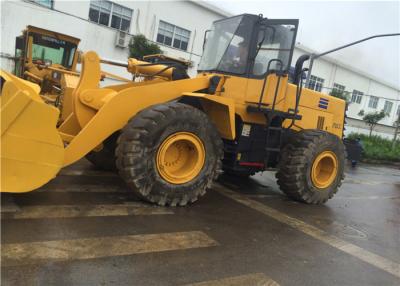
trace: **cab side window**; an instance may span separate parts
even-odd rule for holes
[[[267,71],[269,62],[271,62],[268,70],[288,70],[290,64],[289,61],[291,53],[292,44],[295,34],[295,25],[265,25],[260,31],[258,37],[258,43],[257,50],[258,50],[253,68],[253,74],[257,76],[264,75]],[[270,61],[275,59],[280,60],[282,64],[278,61]]]

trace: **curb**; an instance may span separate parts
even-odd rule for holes
[[[396,167],[400,167],[400,162],[396,162],[384,160],[370,159],[361,159],[362,164],[363,163],[372,164],[383,165],[387,165]]]

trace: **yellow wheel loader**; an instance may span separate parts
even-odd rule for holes
[[[60,105],[61,98],[61,94],[67,92],[71,92],[77,85],[79,78],[79,73],[75,72],[78,60],[78,47],[80,40],[76,38],[60,33],[32,26],[27,26],[20,36],[16,37],[16,43],[15,56],[16,60],[15,69],[15,74],[20,77],[40,85],[41,89],[40,93],[44,100],[57,106]]]
[[[65,120],[57,127],[59,110],[45,103],[38,95],[38,87],[2,71],[1,125],[1,187],[3,192],[26,192],[36,189],[54,177],[61,168],[77,161],[89,153],[96,154],[103,159],[98,162],[114,166],[131,191],[147,201],[161,205],[182,206],[195,201],[204,194],[221,171],[245,177],[266,170],[277,170],[278,183],[283,191],[293,199],[312,204],[324,203],[335,194],[343,178],[345,154],[342,142],[345,108],[345,101],[303,87],[304,63],[309,56],[299,57],[293,74],[289,72],[299,20],[273,20],[254,15],[245,14],[214,22],[205,42],[204,52],[198,68],[198,77],[190,78],[175,65],[152,63],[130,59],[127,64],[109,63],[123,66],[137,78],[147,79],[99,88],[101,75],[100,66],[101,61],[95,52],[86,52],[82,58],[82,70],[77,87],[62,100],[69,102],[71,109],[64,114]]]

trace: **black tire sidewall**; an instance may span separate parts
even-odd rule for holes
[[[344,146],[340,138],[328,132],[319,130],[302,130],[292,135],[289,143],[283,148],[279,164],[279,168],[276,174],[277,182],[283,192],[295,200],[311,204],[320,204],[325,203],[328,199],[332,198],[339,188],[344,177],[345,157],[345,151]],[[312,183],[311,174],[312,166],[317,156],[325,151],[330,151],[334,153],[337,159],[338,165],[337,175],[333,182],[326,188],[322,189],[318,188]]]
[[[212,139],[209,135],[206,124],[199,124],[198,122],[194,122],[193,118],[189,118],[185,116],[179,115],[168,123],[168,127],[164,130],[161,128],[155,132],[154,136],[159,136],[160,139],[153,143],[153,146],[146,146],[151,148],[151,151],[148,155],[150,159],[147,170],[151,180],[154,180],[153,189],[166,191],[170,190],[179,194],[187,194],[194,191],[199,188],[202,188],[204,184],[208,184],[208,180],[204,180],[204,178],[208,178],[212,172],[216,162],[215,163],[216,156],[215,147],[212,143]],[[194,134],[202,141],[205,151],[205,159],[204,164],[199,174],[191,181],[183,184],[173,184],[168,182],[160,176],[157,167],[157,155],[159,148],[166,138],[178,132],[186,132]]]
[[[103,148],[99,151],[92,151],[88,153],[85,157],[89,161],[97,168],[102,170],[111,171],[117,171],[116,164],[116,157],[115,152],[117,141],[119,134],[119,132],[114,133],[103,142]]]
[[[133,192],[143,199],[161,205],[182,206],[195,201],[206,192],[220,172],[221,162],[223,155],[223,144],[217,130],[206,114],[192,106],[176,102],[170,102],[165,104],[155,105],[143,110],[133,117],[123,129],[118,140],[118,146],[116,150],[117,160],[117,167],[121,176]],[[205,153],[204,165],[197,176],[188,182],[181,184],[173,184],[164,179],[159,173],[157,166],[157,156],[159,148],[166,138],[181,131],[193,134],[201,140]]]
[[[337,137],[333,135],[327,134],[327,136],[323,136],[319,138],[316,143],[314,148],[307,150],[306,156],[309,163],[306,170],[306,176],[304,176],[304,183],[308,192],[317,200],[322,200],[331,198],[337,190],[337,189],[340,184],[342,179],[342,175],[344,171],[344,161],[345,163],[343,148],[340,146],[341,142]],[[326,151],[330,151],[334,153],[337,159],[338,167],[337,174],[334,181],[326,188],[321,189],[316,187],[313,183],[311,177],[312,167],[314,162],[318,155]]]

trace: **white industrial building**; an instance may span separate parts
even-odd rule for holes
[[[101,57],[121,61],[126,61],[128,54],[127,44],[131,34],[143,34],[149,39],[159,44],[162,49],[167,55],[182,58],[192,62],[192,67],[189,71],[190,75],[194,76],[202,53],[204,34],[213,21],[232,15],[208,3],[196,1],[83,1],[37,0],[35,1],[1,1],[1,68],[13,71],[15,48],[15,39],[27,25],[31,25],[63,33],[81,39],[80,50],[95,50]],[[366,113],[383,110],[388,114],[375,129],[374,133],[389,138],[393,137],[394,130],[393,126],[400,114],[400,92],[399,88],[342,63],[328,57],[324,57],[317,60],[314,64],[310,83],[312,88],[318,90],[329,93],[333,88],[350,92],[351,102],[348,109],[346,133],[353,132],[368,133],[367,127],[358,114],[361,109]],[[299,44],[296,48],[293,59],[292,66],[300,55],[313,51]],[[104,70],[124,76],[130,76],[124,69],[104,65]],[[124,34],[118,31],[127,32],[126,39],[123,39]],[[274,14],[266,16],[274,18]]]
[[[374,129],[373,134],[379,135],[386,138],[392,139],[395,131],[394,127],[400,115],[400,92],[399,88],[374,77],[349,65],[340,62],[328,56],[315,60],[310,81],[310,88],[327,93],[329,93],[334,89],[341,91],[346,91],[349,95],[349,103],[347,113],[347,117],[346,134],[353,132],[369,134],[369,129],[364,122],[359,114],[362,109],[365,114],[372,112],[377,112],[384,110],[387,115],[379,123]],[[308,48],[298,44],[295,50],[293,58],[293,62],[301,55],[307,53],[319,53]]]

